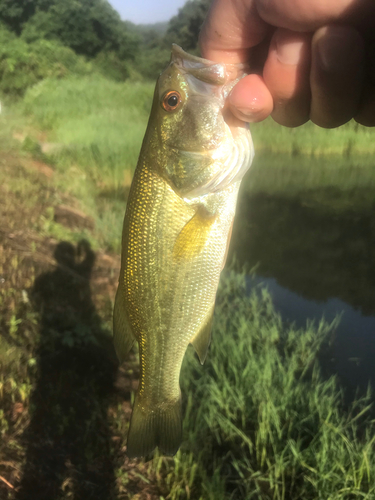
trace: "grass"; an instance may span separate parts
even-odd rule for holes
[[[124,467],[124,457],[118,452],[126,444],[127,422],[119,397],[114,395],[111,375],[114,368],[109,360],[106,331],[99,323],[88,337],[78,307],[72,324],[53,336],[46,336],[49,319],[46,313],[60,317],[54,302],[46,302],[42,317],[27,304],[19,302],[15,312],[2,326],[0,350],[0,431],[3,439],[0,448],[1,474],[13,483],[35,488],[43,478],[52,499],[55,490],[51,489],[53,474],[45,477],[45,456],[51,457],[47,437],[61,451],[61,443],[76,443],[70,452],[73,475],[65,476],[63,498],[69,499],[75,490],[77,499],[97,498],[99,484],[108,491],[107,499],[144,498],[140,493],[128,496],[137,481],[139,491],[147,491],[154,484],[152,499],[227,500],[237,498],[264,500],[345,500],[359,498],[371,500],[375,494],[375,424],[370,412],[372,401],[370,392],[344,409],[343,393],[334,377],[323,377],[318,360],[327,352],[337,323],[308,324],[302,331],[284,323],[274,309],[268,292],[261,288],[248,295],[243,275],[227,271],[221,281],[216,309],[212,344],[205,366],[201,366],[190,347],[184,362],[181,380],[184,408],[184,441],[180,451],[172,459],[156,455],[151,462],[138,464],[135,470]],[[66,279],[51,274],[37,280],[51,292],[50,282],[59,285],[60,306],[69,292]],[[86,460],[93,465],[96,476],[82,488],[86,496],[80,496],[74,472],[74,466],[85,482],[90,476],[84,467]],[[107,483],[111,476],[97,459],[99,455],[113,462],[115,491],[109,494]],[[38,448],[25,448],[25,428],[39,442]],[[84,374],[80,365],[86,366],[88,355],[96,375]],[[17,474],[10,474],[11,464],[26,473],[27,483]],[[74,383],[75,392],[66,401],[66,384]],[[108,434],[116,437],[116,447],[108,450]],[[20,294],[15,288],[4,297],[6,301]],[[78,455],[77,443],[85,452],[85,461]],[[41,398],[47,397],[49,410],[45,411]],[[34,461],[38,462],[38,472],[32,468]],[[50,367],[51,355],[56,366]],[[18,498],[9,493],[5,498]],[[43,421],[43,430],[36,425]],[[22,268],[14,262],[15,270]]]
[[[315,156],[279,154],[262,151],[256,155],[249,172],[245,177],[241,186],[241,191],[249,194],[262,193],[273,196],[279,196],[290,199],[299,199],[304,205],[308,205],[324,211],[371,208],[374,198],[375,178],[374,171],[375,161],[373,156],[364,154],[349,156],[329,155]],[[332,193],[327,196],[328,191]]]
[[[375,423],[370,414],[371,393],[354,402],[346,412],[343,408],[343,393],[334,377],[323,377],[318,360],[329,347],[337,322],[329,325],[323,321],[316,325],[309,323],[304,330],[283,324],[279,315],[275,313],[271,298],[264,288],[247,295],[244,276],[228,272],[221,281],[216,309],[212,344],[205,366],[201,368],[191,350],[186,358],[181,378],[186,407],[184,425],[185,443],[174,460],[159,458],[157,469],[163,483],[169,480],[170,498],[177,499],[189,498],[211,500],[241,498],[263,500],[297,500],[373,498],[375,494]],[[169,476],[160,473],[161,462]]]
[[[45,80],[28,91],[23,101],[16,106],[6,109],[1,118],[0,131],[11,129],[23,139],[23,148],[32,153],[36,159],[51,164],[55,172],[53,184],[66,196],[74,196],[78,201],[78,207],[95,220],[96,227],[95,240],[100,247],[120,251],[121,230],[127,195],[146,126],[153,89],[153,85],[145,83],[116,83],[97,76],[93,78],[73,78],[62,80]],[[42,153],[45,146],[48,152]]]
[[[263,122],[251,125],[256,151],[261,151],[265,150],[269,153],[283,153],[289,155],[303,155],[314,156],[339,155],[352,156],[364,154],[374,154],[375,150],[374,140],[375,134],[374,128],[363,127],[352,120],[348,123],[338,128],[327,130],[319,127],[310,122],[308,122],[302,126],[294,129],[280,126],[270,118]]]
[[[136,163],[150,110],[154,84],[137,82],[116,83],[99,76],[91,77],[71,77],[60,80],[46,79],[29,89],[21,103],[2,117],[3,123],[16,129],[20,129],[28,142],[29,151],[53,164],[58,174],[53,182],[63,191],[80,199],[80,207],[96,221],[97,230],[96,239],[102,247],[119,251],[121,227],[127,194]],[[268,118],[265,122],[251,125],[257,155],[251,171],[245,178],[243,189],[290,196],[307,189],[320,189],[333,185],[344,190],[373,186],[374,182],[372,155],[374,151],[373,129],[362,127],[353,122],[334,130],[325,130],[308,123],[297,129],[282,128]],[[25,127],[25,113],[28,117],[28,123]],[[18,113],[18,123],[13,120]]]
[[[153,92],[153,84],[128,82],[124,84],[109,81],[101,77],[73,78],[58,80],[45,80],[28,91],[18,110],[22,117],[24,112],[30,117],[26,135],[52,145],[52,150],[46,153],[49,161],[53,162],[60,175],[58,181],[59,188],[77,197],[80,201],[82,209],[97,221],[97,238],[101,246],[119,251],[119,238],[126,199],[132,174],[134,170],[147,121]],[[257,155],[253,167],[245,179],[243,188],[255,192],[293,196],[301,192],[335,186],[345,191],[373,187],[374,183],[372,152],[374,147],[373,129],[362,127],[353,122],[334,130],[325,130],[308,123],[297,129],[282,128],[269,119],[262,123],[251,125]],[[42,139],[36,134],[36,130],[43,130]]]
[[[37,126],[48,132],[47,137],[49,142],[56,143],[62,146],[57,155],[58,163],[63,168],[72,163],[79,165],[97,181],[107,183],[112,187],[122,183],[124,179],[124,171],[134,172],[150,109],[153,90],[153,85],[145,83],[118,83],[99,77],[91,78],[72,78],[58,81],[54,80],[45,80],[28,91],[23,101],[23,111],[32,117]]]
[[[23,112],[30,115],[34,124],[48,132],[47,137],[49,142],[60,144],[64,147],[57,152],[58,163],[62,162],[64,167],[72,162],[81,166],[99,182],[113,186],[123,184],[124,171],[133,172],[136,164],[150,109],[153,92],[153,84],[136,82],[116,83],[100,77],[72,78],[60,80],[45,80],[36,85],[27,92],[21,107]],[[324,162],[334,168],[340,157],[354,158],[360,155],[371,155],[375,152],[374,129],[361,126],[352,121],[341,127],[330,130],[322,129],[309,122],[296,129],[281,127],[270,118],[263,122],[251,125],[256,151],[296,156],[313,157],[329,156]]]
[[[119,251],[119,237],[128,189],[137,160],[151,105],[154,84],[135,82],[118,83],[97,77],[73,77],[60,80],[44,80],[29,90],[19,108],[19,113],[29,115],[29,136],[36,138],[35,130],[43,130],[43,141],[52,144],[52,150],[46,153],[49,160],[53,162],[59,173],[59,187],[80,199],[82,209],[97,221],[97,238],[101,246]],[[282,127],[269,119],[261,123],[250,125],[257,154],[253,167],[245,178],[243,188],[252,192],[264,192],[292,197],[310,190],[318,191],[333,186],[346,192],[364,188],[368,191],[375,183],[373,172],[374,130],[360,126],[353,121],[337,129],[329,130],[321,129],[310,122],[296,129]],[[357,201],[364,199],[361,194]]]

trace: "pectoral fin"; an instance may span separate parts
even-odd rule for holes
[[[119,285],[116,295],[114,308],[113,321],[114,343],[116,353],[121,364],[125,360],[134,343],[135,338],[128,320],[127,317],[125,307],[123,291],[121,289],[121,285]]]
[[[216,215],[210,215],[205,213],[203,207],[202,209],[198,209],[194,216],[188,221],[179,234],[174,245],[173,254],[176,259],[189,259],[199,254],[203,248],[209,236],[212,225],[216,219]]]
[[[211,332],[212,328],[214,307],[213,307],[206,320],[202,327],[196,335],[192,338],[190,342],[194,347],[197,354],[202,365],[204,364],[207,354],[211,339]]]

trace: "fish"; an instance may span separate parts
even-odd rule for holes
[[[252,140],[248,125],[235,118],[228,109],[227,98],[234,85],[245,74],[243,65],[228,65],[216,63],[187,53],[177,45],[173,45],[170,63],[157,80],[149,121],[129,193],[123,227],[120,277],[114,305],[113,324],[115,349],[120,362],[125,360],[135,341],[139,347],[140,375],[134,402],[127,440],[127,454],[129,458],[148,456],[157,446],[164,455],[175,455],[182,441],[182,415],[179,379],[182,362],[189,343],[194,346],[200,362],[204,363],[210,342],[215,301],[220,275],[226,260],[240,183],[251,164],[254,153]]]

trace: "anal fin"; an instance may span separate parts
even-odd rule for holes
[[[134,343],[135,338],[128,320],[127,317],[125,308],[124,295],[120,284],[119,286],[116,295],[114,307],[113,321],[114,343],[116,353],[121,364],[125,360]]]
[[[194,347],[197,354],[202,365],[204,364],[207,354],[211,339],[211,334],[213,319],[214,307],[213,305],[212,309],[208,315],[206,320],[196,335],[192,338],[190,342]]]

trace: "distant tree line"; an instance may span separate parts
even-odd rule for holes
[[[140,52],[137,56],[137,62],[136,67],[143,77],[150,79],[155,79],[155,76],[162,71],[168,62],[170,55],[171,44],[175,43],[181,46],[185,50],[194,54],[199,54],[198,43],[198,36],[210,4],[211,0],[188,0],[185,4],[179,11],[177,15],[171,18],[169,22],[162,26],[158,23],[155,27],[145,26],[133,26],[134,32],[141,36]]]
[[[104,50],[113,51],[122,59],[131,59],[135,57],[139,41],[129,30],[126,23],[121,20],[119,15],[106,0],[0,0],[0,20],[13,32],[30,42],[40,39],[56,40],[80,54],[92,57]]]
[[[177,43],[190,52],[197,53],[198,34],[211,0],[189,0],[169,22],[152,25],[135,25],[126,21],[122,21],[119,15],[106,0],[0,0],[0,91],[21,95],[27,87],[48,76],[62,77],[70,73],[84,74],[93,71],[99,71],[107,77],[122,81],[129,77],[155,79],[157,75],[165,66],[169,60],[171,43]]]

